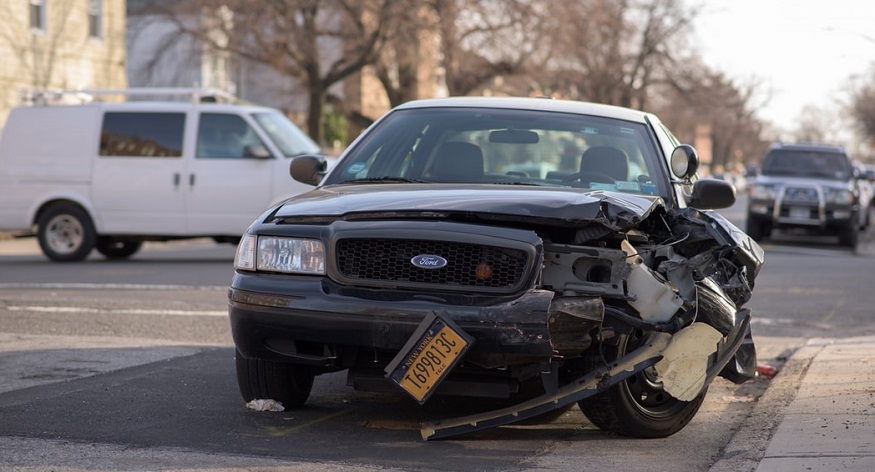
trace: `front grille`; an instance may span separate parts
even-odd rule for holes
[[[811,203],[818,203],[818,197],[816,189],[808,187],[789,187],[785,190],[784,197],[784,201]]]
[[[383,239],[342,239],[337,242],[335,249],[336,268],[343,281],[347,283],[379,286],[389,284],[393,286],[466,290],[489,292],[510,292],[519,289],[525,278],[525,271],[529,264],[529,254],[525,250],[447,241]],[[446,266],[438,269],[425,269],[414,266],[411,260],[418,255],[437,255],[447,260]]]

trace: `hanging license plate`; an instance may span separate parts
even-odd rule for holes
[[[449,320],[433,313],[426,317],[402,349],[385,370],[391,380],[397,384],[421,404],[425,403],[473,343],[474,339]]]

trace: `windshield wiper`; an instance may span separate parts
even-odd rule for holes
[[[364,178],[358,179],[351,179],[340,182],[344,184],[355,183],[427,183],[427,181],[420,180],[403,177],[397,177],[385,176],[383,177]]]
[[[493,182],[488,182],[497,185],[510,185],[531,186],[544,186],[549,184],[544,184],[532,182],[514,181],[497,181]]]

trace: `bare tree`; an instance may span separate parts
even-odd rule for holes
[[[811,105],[806,105],[802,110],[797,119],[796,128],[793,133],[794,138],[798,141],[817,142],[836,142],[839,138],[839,118],[834,111]]]
[[[712,70],[698,60],[690,59],[675,70],[675,74],[669,82],[656,88],[652,101],[652,108],[679,136],[682,141],[692,142],[697,126],[704,126],[710,129],[712,166],[727,168],[753,163],[761,158],[768,144],[761,137],[766,126],[756,114],[768,98],[761,93],[762,84],[757,81],[741,83],[728,77],[722,72]]]
[[[157,1],[151,5],[151,12],[159,14],[174,22],[180,34],[188,35],[215,51],[226,52],[245,60],[267,65],[282,75],[293,78],[305,88],[308,96],[307,125],[308,132],[318,143],[322,141],[322,111],[329,88],[374,62],[386,41],[388,28],[395,13],[403,3],[390,0],[226,0],[221,8],[209,0],[190,0],[178,3]],[[203,21],[193,22],[187,19],[194,15]],[[226,21],[227,12],[231,12],[231,21]]]
[[[497,77],[521,72],[529,57],[542,46],[539,41],[542,22],[547,14],[548,7],[556,0],[431,0],[430,5],[436,14],[447,87],[451,95],[467,95],[480,89]]]
[[[681,0],[640,1],[636,0],[584,0],[569,2],[556,0],[549,3],[553,20],[552,33],[547,39],[550,53],[542,56],[543,62],[538,69],[546,72],[539,80],[542,86],[571,98],[646,109],[649,87],[669,80],[677,63],[676,56],[687,50],[684,46],[690,24],[697,13],[696,9],[686,8]]]
[[[862,138],[870,144],[875,145],[875,66],[870,71],[868,77],[852,85],[849,107],[850,114],[854,121],[858,132]]]

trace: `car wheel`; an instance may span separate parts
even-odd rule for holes
[[[315,376],[311,370],[305,367],[289,363],[244,358],[238,350],[235,357],[238,386],[242,396],[246,402],[256,399],[271,399],[282,403],[285,408],[301,407],[309,397]]]
[[[141,241],[131,241],[108,238],[99,238],[96,245],[97,251],[109,259],[122,259],[127,258],[139,251],[143,244]]]
[[[38,228],[37,235],[38,241],[42,251],[51,260],[61,262],[72,262],[84,260],[94,248],[97,239],[91,219],[82,208],[74,204],[63,203],[53,205],[46,209],[39,217],[37,223]]]
[[[761,241],[765,239],[769,236],[770,230],[764,223],[758,222],[748,214],[746,228],[746,233],[749,237],[755,241]]]
[[[859,226],[853,217],[845,226],[840,229],[839,234],[839,244],[843,246],[855,247],[857,244],[859,233]]]
[[[690,401],[683,401],[676,399],[664,391],[662,384],[656,381],[655,369],[650,367],[603,392],[578,402],[579,407],[586,417],[598,428],[631,437],[642,438],[660,438],[670,436],[685,427],[692,419],[704,401],[707,389]],[[617,345],[604,345],[600,352],[596,349],[587,362],[593,368],[606,362],[611,362],[640,346],[644,335],[642,331],[636,330],[619,336]]]

